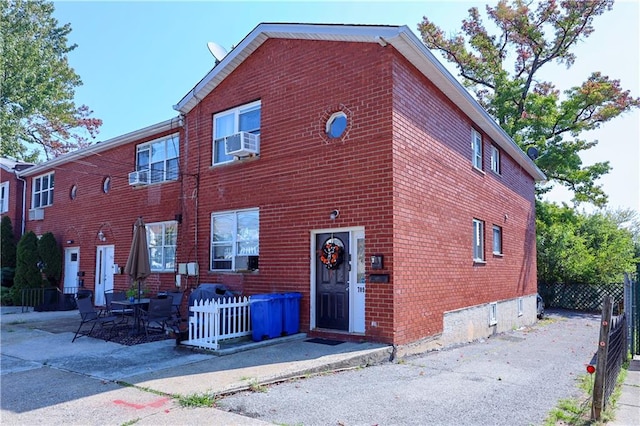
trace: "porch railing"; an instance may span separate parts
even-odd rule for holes
[[[251,335],[250,308],[250,297],[231,297],[226,298],[207,300],[197,300],[189,309],[190,313],[188,330],[189,336],[187,341],[182,341],[181,344],[215,350],[219,349],[221,341],[229,339]]]

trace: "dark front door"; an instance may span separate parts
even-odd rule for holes
[[[316,235],[316,327],[321,328],[349,331],[349,232],[343,232],[339,233],[326,233]],[[339,247],[339,252],[335,258],[335,246]]]

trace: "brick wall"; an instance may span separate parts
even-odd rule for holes
[[[394,258],[395,341],[399,343],[409,342],[443,331],[443,312],[536,292],[534,184],[532,179],[502,151],[502,176],[490,171],[489,149],[491,141],[483,134],[484,165],[482,173],[473,168],[471,162],[471,121],[426,79],[412,70],[400,56],[394,66],[394,126],[396,130],[394,153]],[[472,221],[475,217],[485,222],[485,264],[474,264],[472,260]],[[503,256],[493,256],[492,251],[492,228],[494,224],[503,227]]]
[[[175,130],[136,141],[78,161],[66,163],[42,173],[27,178],[27,211],[31,206],[31,187],[34,177],[53,171],[55,175],[54,196],[53,205],[44,208],[44,220],[26,222],[26,231],[33,231],[37,236],[51,231],[62,247],[80,247],[80,259],[79,270],[85,272],[84,281],[87,288],[92,289],[95,281],[96,249],[98,245],[114,245],[115,263],[124,268],[129,253],[133,232],[133,225],[138,216],[142,216],[146,223],[173,220],[180,207],[180,181],[133,188],[128,185],[128,173],[135,170],[136,145],[173,133]],[[154,292],[160,289],[174,289],[175,277],[173,273],[154,273],[147,280],[147,286]],[[114,275],[114,285],[115,289],[127,289],[130,283],[128,275]],[[111,181],[109,193],[103,193],[103,182],[108,177]],[[72,200],[70,196],[71,187],[77,185],[77,197]],[[101,229],[106,239],[103,243],[97,236]]]

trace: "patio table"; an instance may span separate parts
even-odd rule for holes
[[[140,310],[146,307],[150,302],[150,298],[142,298],[140,299],[134,299],[133,301],[129,299],[123,300],[117,300],[111,301],[112,305],[121,305],[124,309],[128,308],[133,310],[133,315],[134,323],[131,328],[130,334],[140,334]]]

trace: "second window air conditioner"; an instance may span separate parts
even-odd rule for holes
[[[241,157],[252,155],[259,154],[259,136],[246,132],[240,132],[224,138],[225,150],[226,155]]]
[[[149,184],[149,174],[150,174],[148,170],[139,170],[141,171],[136,171],[129,173],[128,178],[130,186],[134,186],[145,185]]]

